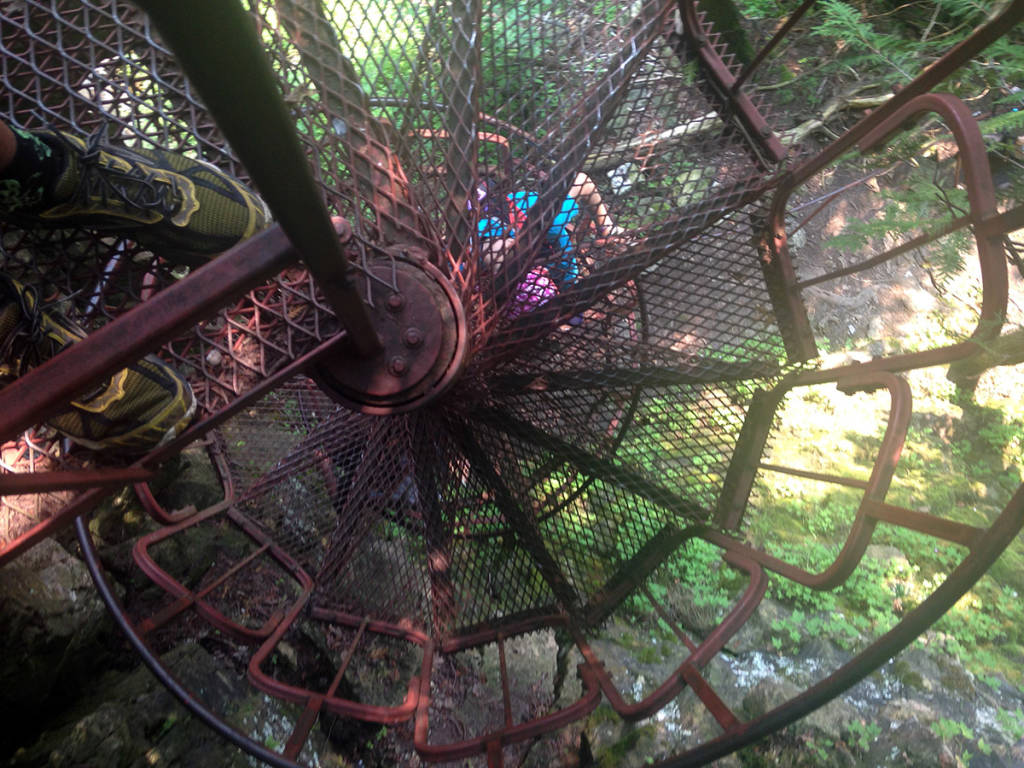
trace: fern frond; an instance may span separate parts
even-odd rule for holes
[[[894,70],[905,80],[911,80],[918,69],[917,58],[921,52],[912,42],[898,35],[876,30],[855,7],[841,0],[824,0],[821,8],[823,21],[813,29],[816,35],[837,39],[845,45],[844,60],[854,64],[866,64],[873,70]]]
[[[1011,132],[1017,135],[1024,133],[1024,110],[1012,109],[1007,112],[984,119],[979,122],[979,126],[983,134],[1000,134]]]

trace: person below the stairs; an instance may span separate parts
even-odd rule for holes
[[[0,121],[0,220],[24,229],[82,227],[129,238],[172,263],[197,266],[269,225],[270,215],[264,203],[244,185],[208,163],[161,150],[113,146],[99,133],[87,138],[54,130],[30,131]],[[187,380],[156,355],[147,355],[71,403],[67,410],[49,419],[48,425],[85,447],[137,453],[149,450],[181,433],[194,416],[197,404]],[[64,350],[87,333],[53,306],[44,306],[37,288],[0,271],[0,387]]]
[[[582,212],[582,206],[588,206],[593,212],[593,222],[599,236],[608,238],[623,233],[622,228],[615,225],[596,185],[586,173],[579,172],[548,228],[540,256],[534,265],[518,283],[506,314],[511,321],[545,303],[560,290],[580,278],[580,266],[573,242],[574,231]],[[481,215],[477,228],[481,246],[481,260],[486,268],[496,272],[503,267],[506,255],[510,253],[517,233],[525,226],[528,214],[540,197],[534,192],[519,190],[504,196],[496,192],[498,184],[486,178],[476,189]],[[583,317],[574,317],[569,320],[570,325],[579,325]]]
[[[573,282],[579,278],[580,271],[572,237],[583,206],[588,206],[594,213],[593,220],[599,237],[611,237],[622,233],[623,229],[615,225],[595,182],[584,172],[579,171],[546,232],[546,242],[553,257],[545,267],[556,284],[563,285]],[[478,187],[477,194],[480,202],[482,216],[478,224],[478,233],[485,244],[484,257],[494,259],[510,248],[516,234],[525,225],[529,211],[536,205],[539,197],[534,191],[518,190],[505,196],[497,203],[490,181],[485,181]]]

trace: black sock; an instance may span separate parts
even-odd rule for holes
[[[16,142],[16,149],[12,160],[0,174],[0,211],[12,212],[37,206],[46,202],[65,165],[64,149],[56,142],[49,142],[28,131],[12,127]]]

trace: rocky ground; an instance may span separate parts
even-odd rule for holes
[[[139,662],[109,618],[69,537],[46,541],[0,571],[0,719],[5,725],[0,743],[0,765],[149,768],[153,766],[224,767],[257,764],[188,714]],[[1024,764],[1024,693],[1004,684],[980,682],[942,649],[942,637],[929,634],[866,680],[779,735],[719,762],[724,766],[801,765],[1010,767]],[[586,719],[558,734],[507,752],[507,766],[639,766],[715,734],[716,725],[689,689],[653,717],[630,725],[620,720],[604,702]],[[790,612],[784,605],[768,600],[704,671],[705,677],[740,718],[752,718],[795,694],[849,658],[850,653],[827,640],[813,638],[791,653],[775,653],[771,640]],[[230,720],[260,743],[279,749],[297,711],[254,690],[245,680],[245,665],[232,658],[228,645],[211,635],[170,645],[163,660],[186,686],[200,692],[210,708],[230,713]],[[478,732],[502,710],[490,682],[498,678],[498,657],[493,648],[440,661],[435,683],[436,717],[432,735],[439,740]],[[551,632],[537,632],[510,643],[507,651],[518,717],[542,714],[543,706],[565,704],[580,696],[580,683],[571,672],[580,658]],[[626,617],[615,615],[595,640],[613,680],[623,682],[623,696],[641,698],[656,687],[679,665],[678,648]],[[409,727],[379,728],[326,720],[315,731],[303,756],[311,766],[414,766],[422,764],[411,748]],[[114,530],[132,534],[147,525],[128,494],[116,498],[91,526],[106,535],[104,553],[113,570],[126,554]],[[174,492],[210,497],[217,491],[200,457],[190,455],[173,473],[180,480]],[[688,630],[698,636],[710,628],[707,612],[687,608],[685,593],[674,599]],[[352,695],[371,700],[380,684],[380,669],[354,674]]]
[[[0,572],[0,765],[141,768],[155,766],[209,768],[257,765],[255,761],[228,744],[190,714],[152,676],[119,633],[96,594],[72,536],[45,541]],[[979,681],[945,647],[945,637],[930,632],[867,679],[781,733],[718,762],[722,766],[948,766],[1006,768],[1024,765],[1024,693],[1000,679]],[[850,658],[851,652],[824,638],[813,638],[780,652],[773,642],[793,611],[780,603],[765,599],[755,615],[703,671],[706,678],[739,718],[752,719],[812,684]],[[557,734],[507,751],[506,765],[563,768],[639,766],[715,735],[717,726],[689,689],[653,717],[633,724],[624,723],[604,701],[588,717]],[[856,280],[838,291],[809,290],[807,298],[816,332],[840,350],[862,340],[868,354],[877,354],[909,318],[935,308],[928,281],[893,262],[868,281]],[[257,742],[279,750],[298,712],[249,686],[243,659],[223,640],[209,634],[166,644],[164,661],[180,679]],[[500,694],[495,697],[498,661],[494,648],[436,662],[434,736],[437,740],[466,738],[501,716]],[[580,696],[580,683],[572,672],[580,656],[552,632],[537,632],[508,644],[516,717],[539,716]],[[419,766],[408,725],[384,728],[323,718],[302,757],[311,766]],[[641,632],[628,616],[615,615],[595,639],[613,679],[622,683],[624,696],[639,699],[651,692],[678,666],[677,647]],[[108,568],[135,600],[146,599],[130,557],[131,541],[151,526],[129,491],[104,506],[91,525]],[[167,508],[210,505],[220,498],[220,488],[202,454],[192,453],[166,470],[158,495]],[[821,258],[830,227],[841,227],[841,218],[870,214],[856,199],[845,210],[829,210],[822,226],[791,242],[796,258]],[[357,670],[349,694],[367,701],[380,694],[381,670]],[[685,593],[675,601],[687,629],[698,636],[710,630],[707,614],[688,608]],[[202,546],[173,556],[199,565],[217,554]],[[852,648],[863,647],[868,638],[850,638]],[[901,557],[896,550],[875,556]]]
[[[0,765],[140,768],[158,766],[198,768],[257,765],[188,713],[150,674],[118,631],[96,594],[72,535],[43,542],[0,572]],[[718,762],[723,766],[962,766],[1004,768],[1024,765],[1024,693],[1000,679],[979,681],[945,647],[946,637],[931,632],[864,681],[783,732]],[[552,736],[507,750],[506,765],[561,768],[639,766],[715,735],[717,726],[689,689],[651,719],[625,724],[604,701],[587,718]],[[792,612],[787,606],[765,599],[755,616],[704,670],[705,677],[739,718],[752,719],[812,684],[851,657],[851,652],[826,639],[812,638],[779,652],[773,643]],[[235,726],[268,748],[281,749],[298,711],[255,690],[247,681],[243,654],[215,634],[164,639],[165,663],[214,710],[227,713]],[[493,648],[437,661],[431,738],[456,740],[479,732],[501,715],[497,655]],[[810,297],[814,322],[823,336],[858,338],[870,346],[914,312],[913,301],[927,301],[926,285],[901,282],[894,266],[876,285],[863,286],[852,298]],[[537,717],[580,696],[580,685],[573,672],[580,655],[551,632],[537,632],[508,644],[516,717]],[[383,728],[323,717],[302,757],[310,766],[418,766],[410,725]],[[622,682],[624,696],[639,699],[654,690],[679,665],[678,646],[640,630],[629,616],[615,615],[595,640],[613,680]],[[107,566],[136,609],[149,598],[130,559],[131,542],[152,526],[129,490],[113,498],[90,523]],[[211,505],[221,497],[219,485],[203,453],[192,451],[167,468],[156,493],[167,509]],[[379,696],[386,677],[381,668],[356,671],[349,695],[365,701]],[[674,602],[687,629],[699,637],[710,629],[709,617],[680,594]],[[172,555],[185,567],[200,567],[217,556],[215,545],[204,541]],[[886,328],[872,330],[863,319],[889,305]],[[877,557],[899,558],[900,551],[873,553]],[[853,638],[849,646],[862,648],[868,638]],[[456,765],[484,765],[482,759]],[[282,659],[282,668],[299,661]]]

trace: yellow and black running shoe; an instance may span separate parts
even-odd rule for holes
[[[166,363],[153,354],[114,374],[110,379],[71,403],[68,410],[51,418],[47,424],[78,443],[92,449],[118,448],[128,452],[143,452],[171,439],[187,427],[197,408],[189,383]],[[7,383],[85,337],[85,332],[69,319],[55,312],[41,310],[36,290],[0,273],[0,383]]]
[[[76,225],[115,233],[133,239],[163,258],[195,266],[267,227],[271,215],[262,200],[245,186],[209,163],[162,150],[117,148],[106,142],[103,130],[85,140],[64,132],[38,131],[35,135],[64,156],[64,167],[50,187],[41,206],[29,213],[50,227]]]

